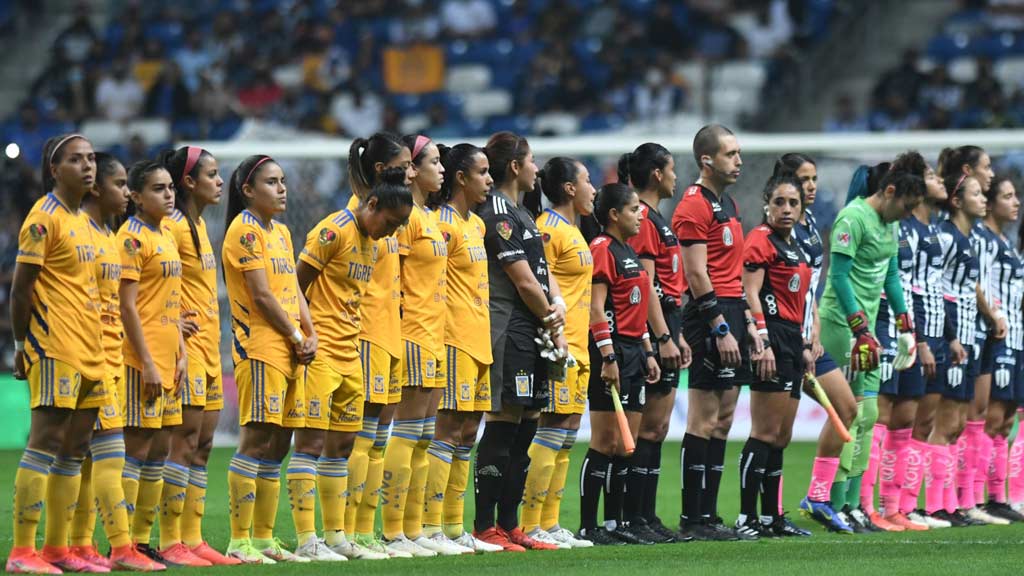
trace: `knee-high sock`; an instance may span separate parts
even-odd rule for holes
[[[925,459],[931,449],[927,443],[911,438],[902,459],[903,471],[903,480],[900,492],[900,512],[908,514],[917,509],[921,487],[925,469]]]
[[[423,514],[425,506],[425,491],[429,466],[427,451],[435,435],[436,417],[429,417],[424,420],[423,430],[412,454],[409,493],[403,517],[403,530],[406,536],[412,539],[422,535],[423,523]]]
[[[652,522],[658,518],[656,507],[661,468],[661,458],[663,446],[663,442],[650,442],[640,438],[637,442],[637,450],[641,449],[641,444],[649,444],[645,450],[647,457],[646,466],[646,475],[641,514],[648,522]]]
[[[96,520],[96,511],[94,487],[92,480],[92,474],[93,462],[91,456],[86,458],[82,465],[80,474],[81,478],[78,499],[73,514],[70,527],[69,542],[71,546],[91,546],[93,543],[92,539]]]
[[[958,464],[960,457],[959,443],[945,447],[948,453],[947,464],[947,471],[944,486],[944,495],[943,500],[944,504],[944,508],[947,512],[954,513],[959,507],[959,503],[957,495],[956,475],[958,471]]]
[[[875,486],[879,479],[879,475],[888,476],[891,484],[891,480],[895,465],[895,454],[887,454],[885,450],[888,445],[890,433],[885,425],[876,423],[872,429],[872,440],[869,448],[870,452],[866,469],[862,481],[862,485],[859,497],[859,504],[869,514],[875,511],[874,504],[874,498]],[[888,461],[885,456],[889,456]]]
[[[474,528],[478,533],[495,526],[495,511],[501,494],[504,477],[510,462],[510,446],[514,442],[518,425],[510,422],[491,421],[487,422],[477,448],[474,470],[475,500],[475,511]]]
[[[993,439],[984,430],[984,422],[980,431],[976,436],[976,464],[974,476],[974,492],[976,504],[980,505],[986,502],[985,491],[989,474],[989,469],[992,463]]]
[[[624,522],[622,517],[625,486],[628,473],[628,459],[624,456],[616,455],[612,458],[609,470],[611,477],[605,484],[604,499],[604,524],[607,529],[611,530]]]
[[[68,544],[68,534],[72,517],[76,506],[81,480],[81,468],[84,458],[58,456],[51,466],[46,495],[46,521],[44,542],[46,546],[66,548]]]
[[[302,544],[312,535],[316,535],[315,512],[317,496],[317,470],[318,456],[299,452],[294,452],[290,458],[286,473],[286,480],[291,512],[298,543]]]
[[[580,523],[581,529],[591,531],[597,528],[597,511],[601,496],[609,479],[611,471],[611,457],[590,448],[587,453],[582,464],[580,484],[581,488],[580,497],[581,502],[580,509],[581,518]]]
[[[717,505],[719,489],[724,471],[726,448],[726,440],[712,437],[708,442],[705,482],[704,499],[702,509],[704,516],[713,518],[718,516]]]
[[[269,540],[273,538],[273,531],[276,521],[276,517],[280,495],[280,475],[282,462],[273,460],[261,460],[256,480],[256,498],[253,519],[253,540]]]
[[[90,449],[92,462],[92,487],[101,524],[112,547],[119,547],[130,544],[130,527],[125,496],[122,481],[125,465],[125,446],[123,434],[116,434],[93,438],[90,443]],[[89,522],[90,540],[94,523]]]
[[[356,534],[356,515],[364,493],[366,485],[367,472],[369,463],[369,452],[372,448],[376,435],[376,431],[378,424],[378,419],[374,417],[364,417],[362,423],[362,429],[357,433],[349,459],[349,485],[348,489],[349,495],[346,508],[345,525],[346,533]]]
[[[758,499],[761,495],[768,459],[773,447],[769,444],[755,438],[748,438],[741,452],[739,461],[740,497],[740,522],[745,522],[747,518],[756,518],[758,514]]]
[[[871,444],[874,438],[873,429],[878,417],[877,395],[866,396],[862,402],[863,408],[860,416],[861,423],[857,446],[854,452],[854,456],[849,477],[850,481],[846,498],[848,506],[855,507],[860,504],[863,476],[868,467],[868,463],[871,453]]]
[[[55,454],[26,448],[21,458],[15,478],[14,504],[13,508],[14,540],[14,548],[34,548],[37,530],[47,493],[47,486],[51,467],[55,460]]]
[[[139,492],[132,527],[132,538],[134,542],[142,544],[150,544],[151,532],[158,510],[162,491],[164,462],[144,462],[140,471]]]
[[[382,481],[380,494],[383,524],[384,538],[393,539],[403,534],[403,520],[409,492],[413,453],[423,431],[423,419],[415,420],[395,420],[394,429],[384,456]]]
[[[564,444],[567,430],[558,428],[541,427],[537,429],[535,436],[528,450],[530,464],[525,483],[521,516],[521,526],[524,532],[528,533],[540,526],[542,510],[546,501],[550,494],[551,479],[554,473],[556,459]]]
[[[950,455],[948,446],[928,444],[925,460],[926,470],[926,485],[925,510],[929,515],[945,508],[945,496],[950,466]]]
[[[537,429],[537,420],[522,420],[517,427],[515,440],[510,448],[510,460],[503,479],[502,492],[498,499],[497,510],[497,524],[506,530],[511,531],[518,527],[518,508],[522,501],[527,472],[530,464],[529,449]]]
[[[1024,432],[1018,431],[1017,436],[1012,445],[1008,461],[1008,493],[1009,501],[1014,504],[1018,504],[1024,502]],[[1024,417],[1024,412],[1018,412],[1018,417]]]
[[[1008,448],[1007,438],[998,434],[992,441],[992,460],[988,476],[988,486],[989,498],[998,503],[1006,503],[1006,490],[1007,470]]]
[[[784,459],[783,449],[773,446],[767,460],[763,483],[763,491],[761,511],[762,518],[771,519],[778,515],[781,515],[780,508]]]
[[[181,542],[180,521],[184,506],[189,476],[189,468],[181,464],[169,461],[164,465],[163,485],[162,489],[159,521],[160,533],[160,549],[166,549]]]
[[[134,458],[126,456],[121,480],[126,504],[125,506],[129,529],[129,536],[131,531],[138,497],[142,462]]]
[[[429,537],[442,530],[444,501],[449,482],[454,455],[456,447],[450,443],[433,440],[427,451],[428,466],[425,493],[425,509],[423,515],[423,533]]]
[[[815,457],[813,464],[811,478],[807,493],[807,498],[812,501],[819,502],[828,502],[830,498],[830,494],[834,478],[839,467],[839,458],[821,457]]]
[[[830,495],[831,506],[837,511],[841,510],[847,503],[847,495],[849,484],[849,479],[854,464],[855,454],[859,446],[858,441],[861,435],[861,424],[863,413],[863,401],[858,401],[857,406],[857,413],[849,429],[849,433],[853,440],[844,444],[839,459],[839,467],[836,472]],[[859,498],[854,500],[853,505],[857,505]]]
[[[181,519],[181,539],[188,547],[193,548],[203,543],[202,528],[202,520],[204,516],[208,474],[206,466],[192,465],[189,471],[189,483],[186,490],[185,505]]]
[[[983,434],[984,422],[974,421],[968,421],[960,441],[963,445],[962,456],[958,456],[957,483],[957,495],[960,507],[964,509],[973,508],[975,504],[974,481],[978,453],[977,449],[979,444],[977,437],[979,433]]]
[[[708,440],[688,433],[684,437],[681,450],[682,481],[682,520],[693,523],[701,521],[704,514],[702,507],[707,458]]]
[[[372,535],[377,507],[380,500],[380,493],[383,471],[384,451],[388,441],[389,433],[389,424],[378,424],[375,440],[368,454],[366,481],[361,502],[356,513],[356,522],[355,533],[362,535]]]
[[[450,469],[448,484],[445,489],[443,509],[443,527],[445,535],[453,539],[460,537],[464,532],[464,511],[465,493],[467,489],[472,446],[456,446]]]
[[[344,527],[346,507],[348,496],[348,458],[331,458],[320,456],[317,465],[317,486],[321,503],[321,512],[325,538],[329,546],[339,543],[338,533],[344,534]]]
[[[560,507],[564,494],[570,460],[570,452],[577,439],[577,430],[567,430],[566,438],[557,455],[547,498],[545,500],[541,515],[541,527],[545,530],[553,529],[559,525]]]
[[[627,462],[627,471],[625,493],[623,500],[623,519],[628,523],[638,520],[644,520],[643,512],[646,496],[650,444],[642,446],[639,439],[633,454],[626,458]]]
[[[237,453],[231,459],[228,470],[229,504],[229,517],[231,533],[231,539],[236,540],[250,538],[250,531],[252,527],[257,486],[256,481],[259,469],[259,460]]]
[[[909,445],[912,432],[911,428],[889,430],[885,437],[881,448],[882,452],[880,467],[880,500],[886,515],[897,514],[900,510],[900,494],[906,470],[906,450]],[[862,493],[868,493],[867,489],[862,489]]]

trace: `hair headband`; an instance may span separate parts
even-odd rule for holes
[[[417,135],[414,144],[412,151],[412,159],[415,160],[415,159],[427,144],[431,142],[430,138],[422,135]]]
[[[954,194],[958,191],[965,181],[968,176],[968,174],[964,173],[958,181],[952,193]]]
[[[265,156],[255,163],[253,167],[250,170],[246,177],[242,182],[242,186],[243,185],[249,182],[251,177],[258,167],[268,160],[272,160],[270,156]]]
[[[188,146],[187,149],[187,159],[181,177],[183,178],[191,172],[196,165],[204,150],[198,147]]]
[[[56,144],[51,152],[49,159],[49,163],[52,164],[57,153],[61,147],[71,140],[77,138],[86,139],[83,135],[76,133],[67,136],[62,139]]]

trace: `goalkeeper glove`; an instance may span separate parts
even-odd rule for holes
[[[916,361],[917,349],[912,320],[908,311],[896,316],[896,325],[899,332],[897,339],[897,349],[895,357],[893,361],[893,368],[898,371],[906,370],[912,366]]]
[[[880,342],[870,333],[867,316],[862,310],[847,316],[847,322],[853,333],[854,337],[851,343],[851,370],[867,372],[877,368],[879,361]]]

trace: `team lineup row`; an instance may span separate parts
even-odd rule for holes
[[[823,428],[803,512],[835,531],[914,530],[1024,519],[1007,503],[1008,437],[1024,388],[1019,369],[1024,266],[1001,228],[1016,221],[1019,204],[1011,183],[993,178],[986,153],[975,146],[946,151],[934,171],[915,151],[855,173],[848,203],[833,225],[829,273],[820,306],[815,300],[826,249],[811,213],[817,177],[814,161],[801,153],[782,156],[764,189],[764,222],[744,237],[736,204],[725,190],[740,176],[740,144],[727,128],[710,124],[694,138],[693,157],[702,171],[667,221],[656,207],[676,191],[675,160],[665,147],[648,142],[620,159],[618,181],[596,191],[582,162],[558,156],[538,170],[526,139],[506,132],[493,135],[484,148],[381,133],[353,142],[349,157],[350,204],[309,230],[297,260],[288,228],[273,218],[287,208],[286,174],[268,155],[246,158],[230,177],[222,261],[231,314],[233,360],[242,432],[228,471],[231,539],[226,555],[213,550],[201,537],[207,458],[222,405],[217,265],[201,213],[220,200],[223,183],[215,157],[197,147],[184,147],[126,169],[77,133],[49,140],[43,154],[46,190],[22,225],[12,295],[17,377],[29,380],[33,428],[15,480],[15,543],[6,567],[11,572],[50,573],[289,561],[367,559],[592,546],[810,535],[789,521],[780,505],[781,469],[806,374],[823,392],[819,400],[835,406],[837,424]],[[688,380],[688,419],[682,457],[683,499],[679,530],[666,527],[654,513],[663,444],[679,381]],[[750,385],[752,432],[740,456],[741,516],[728,528],[716,511],[726,443],[740,386]],[[589,403],[592,435],[581,473],[581,520],[577,534],[559,526],[560,501],[581,416]],[[298,548],[291,553],[273,536],[283,460],[295,444],[285,474]],[[462,505],[481,419],[485,424],[473,470],[476,506],[472,532],[465,531]],[[97,553],[92,538],[97,511],[112,548],[108,558]],[[34,548],[42,510],[47,516],[43,549]],[[924,476],[928,478],[925,510],[916,507]],[[159,509],[159,548],[149,545]],[[319,499],[323,526],[317,534],[314,511]],[[883,507],[872,507],[878,476]],[[373,534],[378,507],[384,534]],[[605,520],[596,520],[602,494]]]

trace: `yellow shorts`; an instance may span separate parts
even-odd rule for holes
[[[549,380],[549,399],[547,407],[541,411],[558,414],[583,414],[587,403],[587,396],[591,365],[580,363],[575,367],[566,369],[565,380]]]
[[[190,358],[188,362],[187,373],[188,378],[181,391],[181,402],[183,406],[198,407],[205,407],[206,403],[207,387],[207,378],[205,366],[200,362],[194,361]]]
[[[103,407],[107,400],[107,396],[102,382],[84,379],[78,370],[65,362],[51,358],[44,358],[29,367],[27,377],[30,389],[31,408],[50,407],[68,409],[90,409]]]
[[[159,429],[163,427],[165,422],[164,407],[165,402],[169,399],[173,402],[173,398],[167,389],[158,397],[148,401],[144,400],[143,395],[142,372],[136,368],[126,365],[124,371],[125,375],[123,384],[124,388],[124,395],[120,399],[125,427],[151,429]],[[177,423],[181,423],[180,405],[179,401],[177,411]],[[169,426],[174,420],[173,415],[168,421]]]
[[[309,365],[306,372],[305,394],[307,405],[305,423],[306,428],[347,432],[359,432],[362,427],[363,405],[363,389],[360,365],[354,363],[343,372],[338,372],[327,362],[318,358]]]
[[[205,411],[209,412],[222,410],[224,406],[224,401],[222,379],[222,374],[219,370],[216,374],[206,374],[205,386],[206,390],[206,398]]]
[[[180,425],[183,421],[183,412],[182,393],[174,394],[174,391],[165,389],[163,396],[163,410],[161,422],[162,427],[168,427]]]
[[[122,402],[125,393],[122,375],[109,375],[104,382],[104,386],[107,396],[107,402],[100,408],[97,420],[94,426],[95,431],[120,429],[124,427],[124,418]]]
[[[402,360],[393,356],[381,347],[367,340],[360,339],[360,359],[363,373],[364,391],[364,401],[375,404],[388,405],[398,404],[401,399],[402,382],[401,377]]]
[[[258,360],[250,358],[242,361],[235,366],[234,376],[237,388],[239,409],[239,424],[243,426],[252,423],[269,423],[288,428],[302,428],[305,424],[304,383],[306,371],[301,368],[297,378],[289,378],[285,373],[270,365]]]
[[[450,410],[470,412],[490,411],[491,404],[490,365],[484,364],[463,351],[451,346],[446,346],[446,360],[445,364],[446,384],[439,406],[439,410]]]
[[[430,388],[445,388],[446,380],[444,374],[444,367],[440,359],[431,352],[423,349],[420,345],[405,339],[405,351],[402,365],[403,369],[402,386]]]

